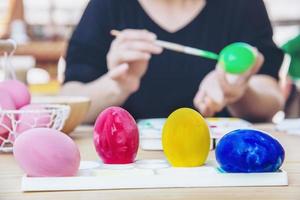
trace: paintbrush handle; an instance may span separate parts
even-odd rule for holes
[[[158,45],[166,49],[167,49],[183,53],[191,55],[204,57],[206,58],[213,59],[217,60],[219,56],[216,54],[212,52],[199,49],[186,46],[175,43],[165,41],[157,40],[156,43]]]
[[[212,52],[199,49],[190,47],[175,43],[159,40],[158,39],[155,43],[159,46],[160,46],[166,49],[178,52],[196,56],[199,56],[211,59],[217,60],[219,56],[216,54]],[[111,33],[114,36],[116,36],[120,34],[120,31],[114,30],[112,30]]]
[[[165,41],[157,40],[155,43],[159,46],[169,50],[173,50],[173,51],[185,53],[185,46],[178,44],[170,42]]]

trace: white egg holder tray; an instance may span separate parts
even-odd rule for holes
[[[166,119],[164,118],[154,118],[150,119],[144,119],[138,121],[138,125],[140,136],[140,145],[141,149],[146,150],[163,150],[162,145],[162,130],[164,123]],[[207,118],[207,122],[209,126],[211,138],[211,150],[214,149],[217,143],[221,137],[230,132],[237,129],[242,129],[244,128],[251,129],[253,125],[249,122],[238,118]]]
[[[217,164],[213,161],[208,161],[204,166],[189,168],[176,168],[172,167],[164,160],[137,160],[136,163],[123,165],[109,165],[96,161],[82,161],[77,176],[71,177],[31,177],[23,176],[21,191],[26,192],[51,191],[67,191],[90,190],[128,189],[163,188],[180,188],[203,187],[242,187],[275,186],[284,186],[288,185],[288,178],[287,173],[283,169],[273,173],[226,173],[218,169]]]

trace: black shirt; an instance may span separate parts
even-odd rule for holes
[[[114,38],[110,35],[110,30],[115,29],[120,30],[128,28],[139,29],[146,29],[157,34],[159,39],[212,51],[218,53],[227,45],[234,42],[246,42],[258,48],[265,57],[265,62],[259,73],[277,77],[283,56],[282,51],[277,48],[272,39],[272,28],[264,4],[262,0],[208,0],[203,10],[187,25],[173,34],[163,29],[152,20],[143,9],[137,0],[91,0],[87,7],[79,24],[75,30],[69,44],[66,61],[67,65],[65,81],[91,82],[107,72],[106,55]],[[193,99],[198,89],[200,83],[207,73],[215,68],[216,62],[211,60],[164,50],[163,54],[152,57],[146,75],[142,78],[140,89],[130,97],[123,106],[137,118],[166,117],[174,110],[181,107],[193,107]],[[223,111],[217,116],[228,116],[228,112]]]

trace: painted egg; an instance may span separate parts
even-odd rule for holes
[[[227,46],[221,51],[219,61],[226,72],[233,74],[240,74],[245,72],[251,68],[254,64],[256,60],[256,54],[257,54],[252,46],[246,43],[238,42],[234,43]]]
[[[25,172],[28,176],[39,177],[52,177],[75,176],[79,168],[80,160],[80,154],[78,149],[76,145],[72,139],[65,134],[59,131],[53,129],[45,128],[37,128],[26,131],[17,138],[14,144],[13,151],[14,156],[16,160],[20,166]]]
[[[28,89],[25,84],[17,80],[7,80],[0,83],[0,88],[5,90],[9,93],[13,100],[17,109],[19,109],[24,106],[29,104],[31,100],[31,96]]]
[[[209,152],[210,146],[210,135],[209,131],[208,126],[203,117],[196,111],[192,109],[188,108],[180,108],[172,113],[167,119],[163,127],[162,140],[163,150],[166,157],[170,164],[175,167],[195,167],[200,166],[204,164],[207,158]]]
[[[15,110],[16,108],[13,100],[9,94],[4,90],[0,88],[0,137],[0,145],[2,144],[4,139],[7,139],[9,132],[9,131],[12,128],[11,121],[7,115],[5,113],[1,112],[1,110]]]
[[[125,110],[119,107],[109,107],[100,113],[95,123],[94,132],[94,144],[97,152],[100,157],[104,163],[109,164],[126,164],[134,162],[137,152],[139,144],[139,135],[137,125],[133,117]]]
[[[3,132],[5,133],[0,133],[0,145],[2,145],[2,144],[6,139],[7,141],[8,135],[9,137],[9,132]]]
[[[256,130],[244,129],[240,129],[231,132],[227,134],[220,140],[218,144],[215,152],[217,161],[222,169],[227,172],[241,172],[245,173],[266,172],[274,172],[278,170],[282,164],[284,160],[285,154],[284,149],[278,141],[267,134],[263,132]]]
[[[18,123],[16,131],[17,135],[29,129],[34,128],[46,128],[50,126],[51,124],[51,114],[42,106],[44,105],[34,104],[30,104],[19,109],[26,112],[20,114],[19,116]],[[40,112],[35,112],[35,111],[39,111]]]

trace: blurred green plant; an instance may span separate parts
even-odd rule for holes
[[[298,36],[289,41],[285,44],[282,47],[283,51],[291,56],[291,61],[289,69],[289,75],[292,79],[296,81],[300,80],[300,35],[298,35]]]

